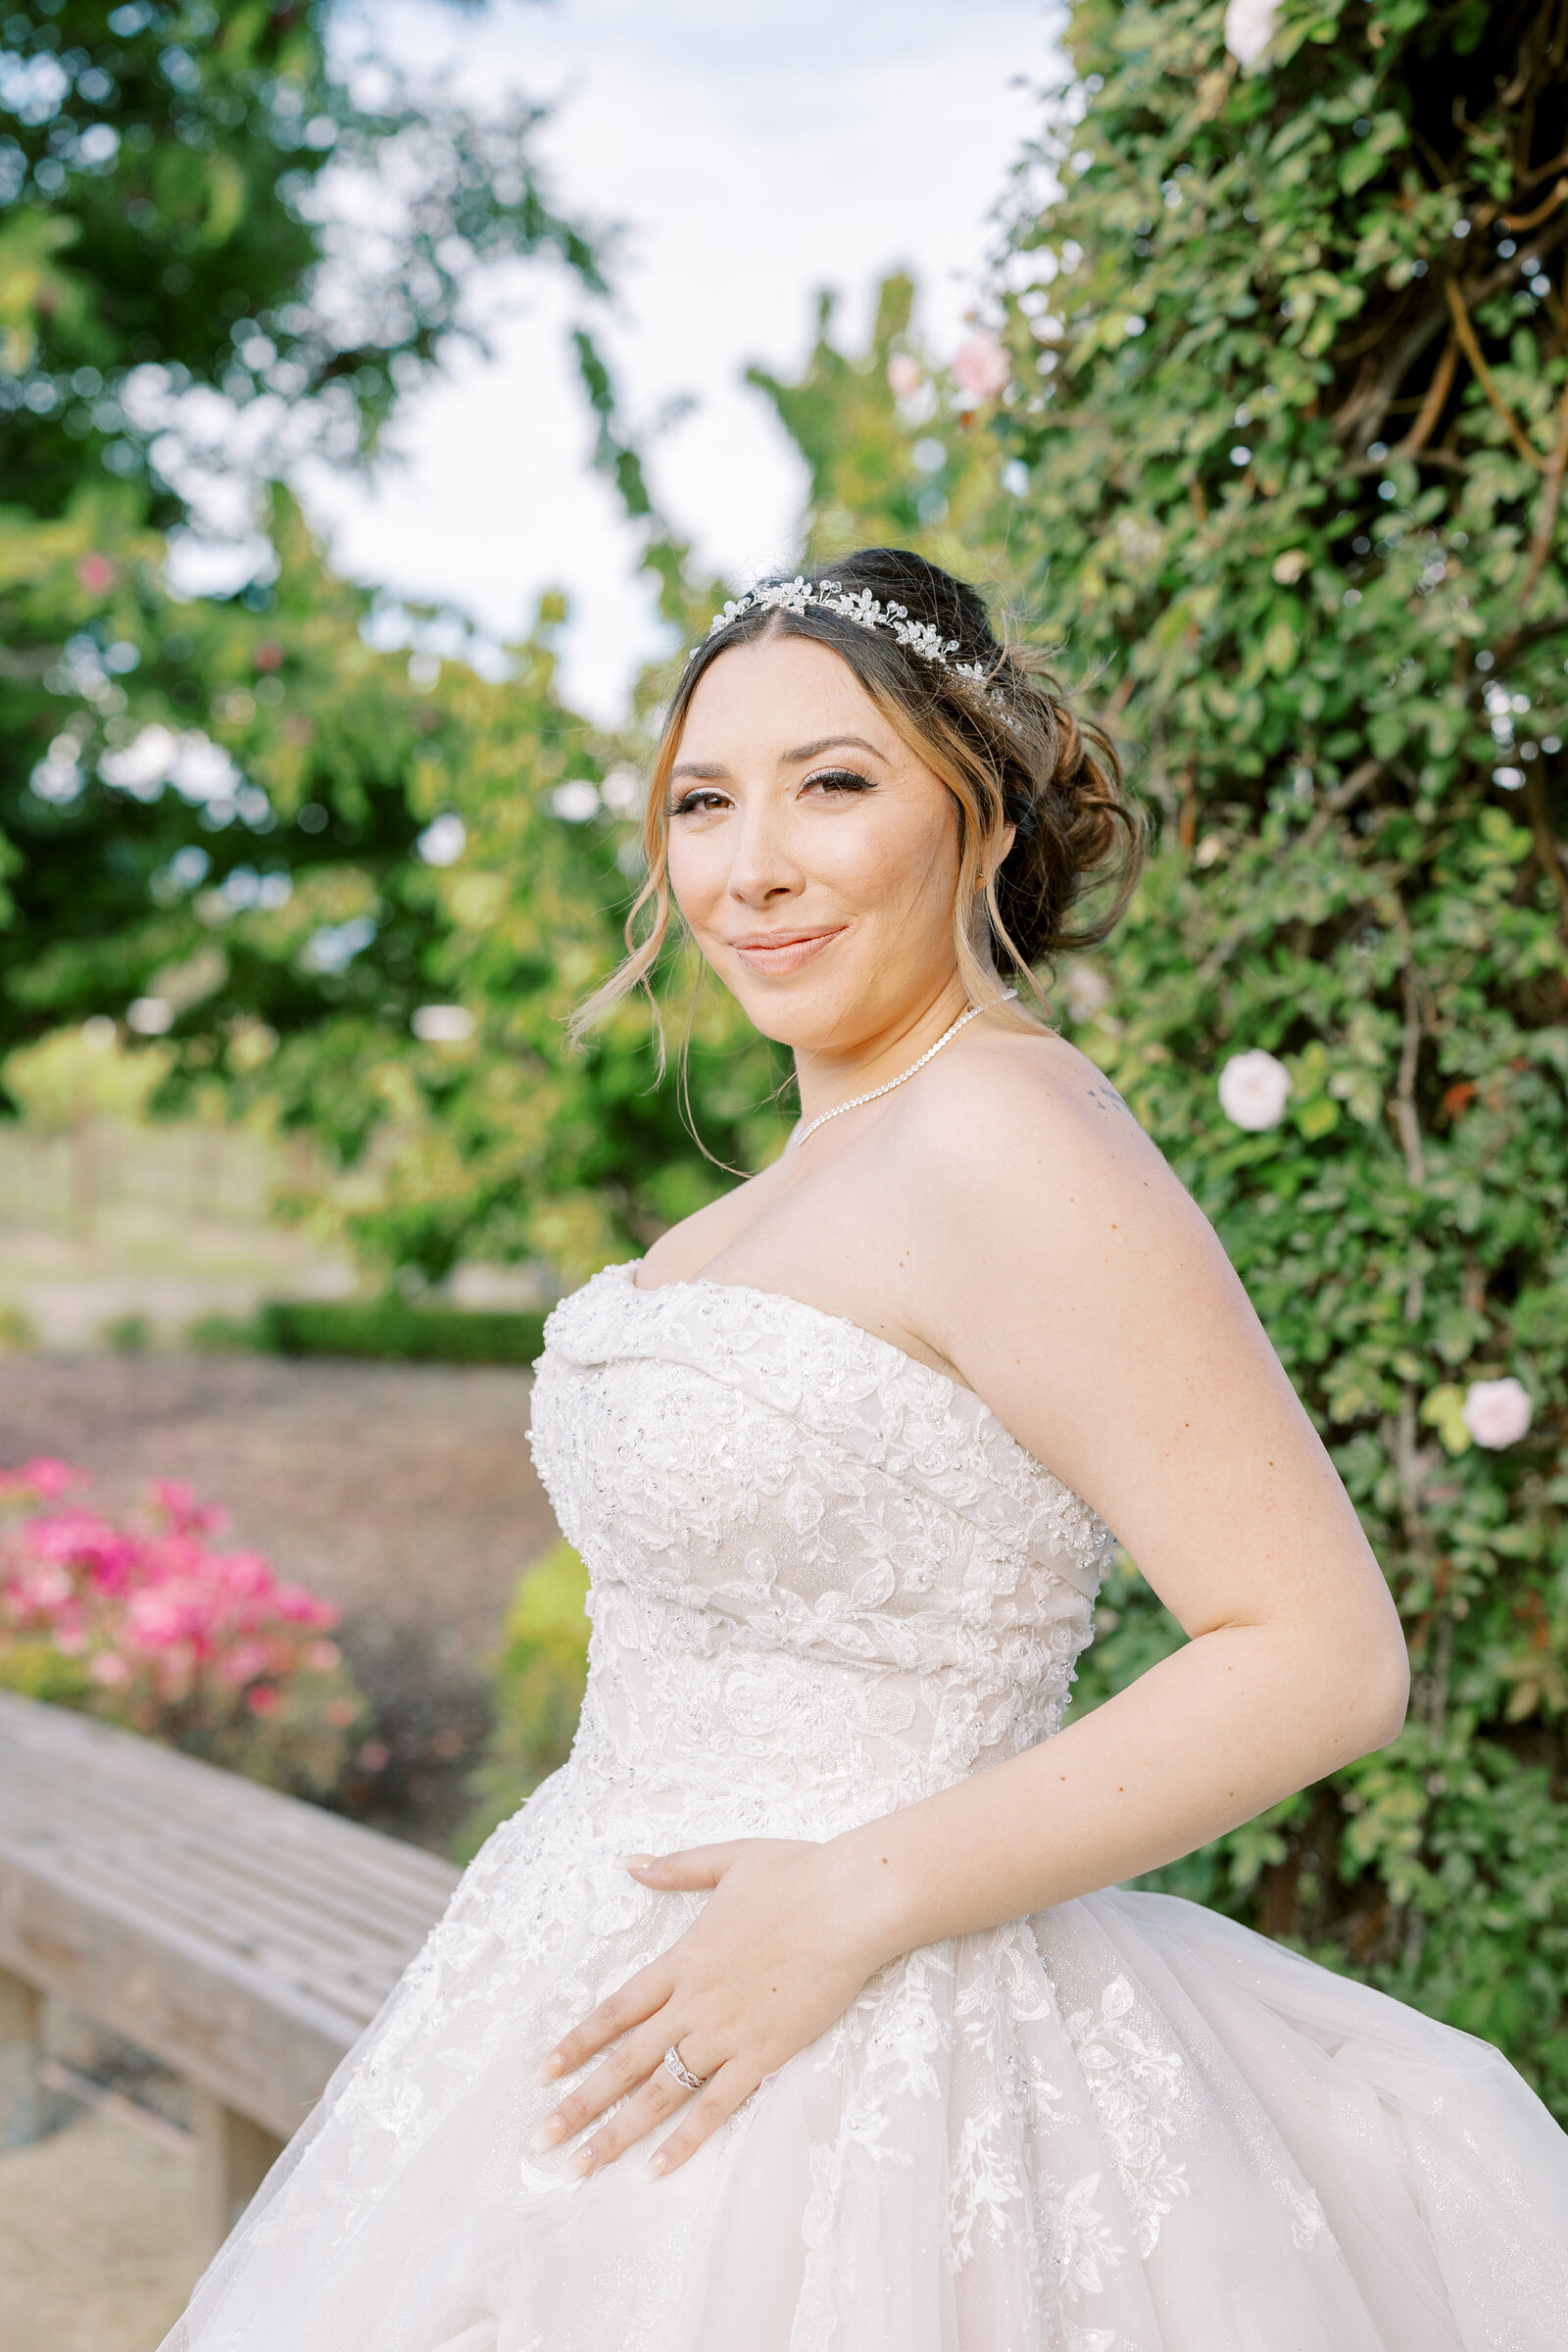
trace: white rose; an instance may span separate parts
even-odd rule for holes
[[[1250,69],[1264,53],[1274,33],[1279,0],[1228,0],[1224,23],[1224,37],[1227,50],[1244,69]]]
[[[1263,1131],[1280,1123],[1292,1087],[1291,1077],[1283,1062],[1266,1051],[1258,1049],[1231,1056],[1223,1067],[1217,1084],[1220,1105],[1231,1122],[1249,1131]]]
[[[1533,1420],[1533,1405],[1527,1390],[1517,1378],[1509,1377],[1497,1380],[1473,1382],[1467,1388],[1461,1418],[1475,1444],[1491,1449],[1503,1449],[1525,1437]]]

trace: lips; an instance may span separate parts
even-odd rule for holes
[[[733,952],[748,968],[762,973],[788,973],[800,968],[816,956],[841,935],[842,925],[818,931],[753,935],[730,943]]]

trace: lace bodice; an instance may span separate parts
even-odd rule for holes
[[[977,1396],[854,1324],[782,1296],[703,1280],[642,1291],[627,1263],[609,1267],[551,1314],[533,1399],[531,1446],[562,1526],[591,1571],[589,1692],[574,1763],[611,1781],[660,1782],[683,1811],[709,1793],[730,1822],[747,1796],[758,1828],[815,1835],[915,1798],[1057,1729],[1110,1540],[1096,1514],[1015,1442]]]

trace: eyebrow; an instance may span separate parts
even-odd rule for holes
[[[787,752],[781,756],[784,764],[802,763],[832,748],[855,748],[887,764],[887,757],[876,746],[855,734],[832,734]],[[671,777],[686,776],[702,780],[722,780],[728,776],[729,770],[720,763],[680,762],[671,769]]]

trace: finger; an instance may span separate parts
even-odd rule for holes
[[[696,1890],[713,1888],[733,1860],[740,1840],[680,1850],[665,1856],[629,1855],[625,1865],[640,1881],[660,1890]]]
[[[668,1967],[659,1963],[640,1971],[602,2002],[548,2054],[540,2069],[538,2081],[545,2085],[577,2069],[610,2042],[654,2014],[668,1998],[672,1986]]]
[[[650,2160],[650,2175],[662,2176],[684,2164],[704,2141],[744,2103],[760,2081],[734,2059],[720,2065],[700,2092],[693,2095],[676,2129],[662,2141]]]
[[[664,2121],[692,2094],[676,2082],[662,2063],[657,2065],[642,2084],[573,2157],[570,2169],[580,2180],[600,2170]]]
[[[668,2039],[658,2013],[652,2023],[632,2034],[545,2118],[531,2143],[535,2153],[563,2143],[647,2080],[657,2067],[673,2083],[662,2062]]]

